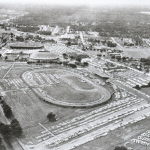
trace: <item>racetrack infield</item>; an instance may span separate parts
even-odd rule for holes
[[[25,72],[22,76],[24,80],[39,97],[48,102],[59,105],[64,106],[81,107],[85,107],[94,106],[105,102],[109,100],[111,96],[110,92],[105,88],[104,87],[95,85],[95,84],[83,76],[80,75],[72,71],[63,69],[48,69],[44,70],[39,70]]]

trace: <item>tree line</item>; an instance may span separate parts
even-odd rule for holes
[[[11,138],[16,137],[18,138],[22,136],[23,132],[22,128],[18,120],[14,118],[14,116],[11,108],[3,99],[2,101],[2,97],[0,97],[1,101],[0,103],[4,114],[6,118],[10,121],[10,124],[5,124],[2,122],[0,122],[0,133],[5,141],[10,145],[11,145],[10,142]],[[0,148],[1,146],[2,139],[0,136]]]

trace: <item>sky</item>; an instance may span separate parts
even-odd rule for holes
[[[7,3],[15,3],[13,4],[17,3],[30,4],[55,4],[72,5],[91,5],[95,6],[102,5],[145,5],[150,6],[150,0],[0,0],[0,2]]]

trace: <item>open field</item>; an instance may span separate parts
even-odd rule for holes
[[[140,58],[148,58],[146,57],[150,56],[150,48],[123,48],[122,46],[121,50],[123,50],[123,54],[122,55],[127,57]]]
[[[146,88],[141,88],[140,91],[142,91],[144,93],[148,95],[150,95],[150,87],[144,87]]]

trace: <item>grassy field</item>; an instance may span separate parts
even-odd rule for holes
[[[149,95],[150,95],[150,87],[146,87],[148,88],[141,88],[140,91],[141,91]]]
[[[78,91],[73,88],[74,87],[69,87],[67,84],[61,83],[59,85],[46,87],[45,86],[44,90],[47,91],[48,95],[49,95],[55,99],[57,99],[63,101],[77,103],[83,102],[82,103],[90,102],[91,99],[93,101],[98,99],[101,98],[101,93],[97,91],[83,91],[85,92],[81,91]]]
[[[137,58],[146,58],[150,56],[150,48],[121,48],[123,51],[123,56]]]
[[[76,86],[81,89],[86,90],[91,90],[95,88],[93,86],[89,84],[87,86],[87,82],[86,81],[82,81],[82,80],[75,76],[67,76],[67,79],[71,82],[72,82],[73,85]]]

